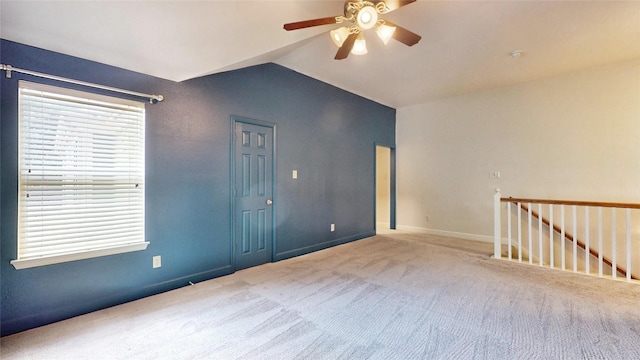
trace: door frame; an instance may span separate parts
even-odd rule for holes
[[[229,190],[230,202],[230,237],[229,241],[230,263],[232,272],[236,272],[236,253],[234,248],[236,237],[235,230],[236,220],[235,215],[236,205],[235,182],[236,178],[235,173],[235,131],[237,123],[242,123],[261,126],[271,128],[273,132],[272,163],[272,181],[271,186],[273,206],[272,207],[272,222],[271,226],[272,238],[271,262],[273,262],[276,250],[276,238],[277,198],[276,193],[277,185],[277,130],[277,126],[275,123],[243,117],[235,115],[230,115],[230,157],[229,162],[230,186]]]
[[[374,187],[373,191],[374,195],[373,218],[374,228],[375,233],[377,229],[377,219],[376,215],[377,211],[377,181],[378,183],[377,174],[377,146],[384,147],[391,149],[390,150],[390,210],[389,229],[396,230],[396,149],[395,145],[379,142],[375,142],[373,147],[374,155]]]

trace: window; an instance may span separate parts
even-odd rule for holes
[[[144,137],[145,111],[143,103],[20,81],[19,86],[19,116],[18,243],[18,259],[10,262],[18,269],[145,249],[149,243],[145,241],[144,222],[144,190],[145,170]]]

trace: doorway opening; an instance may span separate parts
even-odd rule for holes
[[[375,227],[376,233],[381,233],[388,232],[396,229],[395,218],[395,150],[393,147],[376,144],[376,154],[375,158],[376,164],[375,169],[375,183],[376,187],[375,206]]]

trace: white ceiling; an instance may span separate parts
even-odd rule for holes
[[[329,25],[287,32],[281,27],[284,23],[343,14],[343,1],[275,0],[249,1],[59,1],[0,0],[0,37],[6,39],[175,81],[179,81],[262,63],[273,62],[389,106],[397,108],[484,89],[498,87],[606,64],[640,59],[640,1],[437,1],[419,0],[382,17],[421,35],[423,40],[411,48],[393,40],[385,47],[373,33],[366,33],[369,54],[362,56],[351,55],[344,61],[333,60],[336,50],[327,33],[340,25]],[[525,51],[521,58],[511,58],[508,53],[517,49]]]

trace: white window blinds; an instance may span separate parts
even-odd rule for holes
[[[20,81],[19,87],[19,148],[18,259],[11,262],[16,268],[29,267],[137,250],[146,248],[144,228],[145,207],[144,202],[145,150],[144,139],[145,109],[142,103]]]

